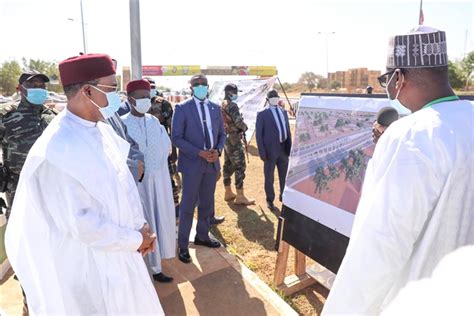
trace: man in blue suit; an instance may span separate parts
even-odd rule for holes
[[[180,206],[180,214],[178,240],[179,253],[178,258],[185,263],[192,262],[188,249],[189,236],[192,225],[194,209],[197,205],[198,213],[197,233],[194,240],[195,245],[201,245],[213,248],[220,247],[220,242],[209,238],[209,229],[214,212],[214,198],[217,176],[220,169],[219,157],[223,150],[226,139],[223,122],[219,106],[207,100],[208,88],[207,78],[201,74],[191,77],[191,88],[194,96],[181,104],[176,105],[173,118],[171,138],[173,143],[179,150],[178,171],[182,173],[182,198]]]
[[[267,95],[267,106],[257,114],[256,127],[256,138],[260,157],[264,162],[265,189],[267,206],[270,210],[277,210],[273,202],[275,198],[274,186],[274,176],[275,166],[278,170],[280,188],[280,194],[279,199],[282,200],[282,194],[284,189],[286,176],[288,167],[288,159],[291,148],[291,134],[289,124],[288,116],[287,112],[278,105],[280,99],[276,90],[270,90]]]

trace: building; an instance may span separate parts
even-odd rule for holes
[[[348,92],[358,92],[363,89],[365,91],[366,87],[369,85],[373,87],[375,91],[381,91],[377,78],[381,75],[380,71],[373,70],[369,70],[366,68],[355,68],[345,71],[338,71],[334,73],[328,73],[328,79],[330,84],[333,82],[337,82],[340,84],[340,88],[344,89]]]

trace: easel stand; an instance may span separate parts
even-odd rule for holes
[[[287,269],[290,246],[287,242],[281,240],[279,246],[274,277],[274,283],[277,289],[283,292],[283,294],[288,296],[316,283],[317,282],[329,289],[331,288],[335,275],[324,267],[316,263],[310,267],[306,268],[306,256],[295,248],[295,257],[294,274],[286,276],[286,269]]]

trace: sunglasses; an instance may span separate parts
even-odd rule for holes
[[[195,82],[197,83],[193,83],[192,86],[192,87],[203,86],[208,86],[207,82]]]

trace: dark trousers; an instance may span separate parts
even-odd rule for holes
[[[209,235],[210,219],[214,212],[214,197],[216,185],[217,173],[211,163],[205,172],[195,172],[191,171],[182,173],[182,196],[180,205],[179,220],[178,245],[180,249],[188,249],[189,237],[192,225],[194,210],[197,204],[198,210],[198,221],[196,229],[197,237],[201,240],[209,240]]]
[[[275,198],[274,183],[274,175],[275,167],[277,167],[279,179],[280,187],[280,194],[279,198],[281,202],[283,192],[285,185],[285,181],[288,168],[288,156],[285,151],[284,145],[281,143],[279,156],[275,159],[268,159],[264,161],[265,190],[267,202],[273,202]]]

